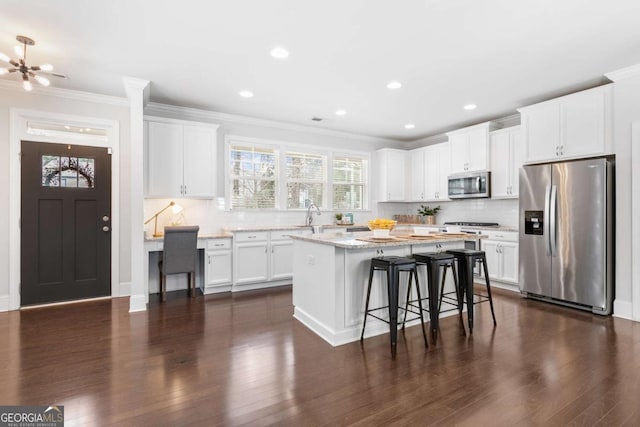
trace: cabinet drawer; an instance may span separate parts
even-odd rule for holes
[[[225,238],[223,239],[209,239],[207,245],[207,249],[211,250],[215,250],[230,249],[231,247],[231,242],[232,242],[230,238]]]
[[[490,231],[482,230],[482,235],[487,236],[487,239],[492,240],[506,241],[513,242],[518,242],[518,233],[509,231]]]
[[[237,243],[249,242],[266,241],[268,240],[268,236],[269,232],[265,231],[259,232],[240,232],[235,234],[235,239]]]
[[[290,240],[289,236],[293,235],[297,235],[301,234],[301,230],[297,230],[296,229],[292,230],[284,230],[272,231],[271,234],[271,239],[272,241],[281,240]]]

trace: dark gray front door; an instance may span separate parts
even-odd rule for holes
[[[21,305],[38,304],[111,295],[111,157],[105,148],[23,141],[21,163]]]

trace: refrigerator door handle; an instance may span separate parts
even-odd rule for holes
[[[557,254],[557,238],[556,234],[557,220],[557,188],[554,184],[551,188],[550,201],[550,208],[549,217],[550,221],[549,234],[549,238],[551,249],[551,255],[554,256]]]
[[[550,228],[550,209],[551,189],[551,185],[547,185],[545,191],[545,204],[543,220],[543,234],[545,237],[545,242],[546,252],[547,256],[551,256],[551,251]]]

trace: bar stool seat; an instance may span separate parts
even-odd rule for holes
[[[366,299],[364,321],[361,336],[361,341],[363,341],[366,324],[367,316],[371,316],[377,319],[389,324],[391,350],[392,358],[396,357],[397,337],[398,309],[406,310],[403,322],[403,330],[406,319],[406,312],[409,311],[420,316],[409,320],[414,320],[420,318],[425,347],[429,347],[424,326],[424,321],[421,303],[419,303],[420,310],[416,312],[409,307],[398,307],[398,298],[400,282],[399,277],[401,271],[409,273],[408,289],[410,290],[412,284],[412,280],[415,276],[416,291],[419,299],[420,292],[415,260],[409,258],[394,256],[384,256],[371,259],[370,270]],[[380,307],[370,309],[369,306],[373,276],[375,271],[386,271],[386,280],[389,305]],[[389,316],[388,320],[378,316],[374,312],[387,309]]]
[[[472,333],[473,329],[474,315],[474,305],[483,302],[489,301],[494,325],[497,325],[492,299],[490,281],[488,272],[485,251],[466,249],[453,249],[446,252],[454,256],[458,264],[460,295],[460,307],[462,307],[464,297],[466,294],[469,332]],[[474,293],[474,284],[473,269],[476,263],[482,264],[487,291],[487,296]],[[479,296],[478,301],[474,300],[474,295]]]
[[[462,323],[462,306],[459,302],[460,298],[459,294],[456,270],[454,261],[456,257],[445,252],[430,252],[426,253],[418,253],[411,255],[417,264],[426,265],[427,269],[427,286],[429,297],[424,299],[429,299],[428,308],[424,310],[429,312],[432,337],[436,342],[439,328],[439,318],[442,300],[444,293],[444,287],[448,268],[452,269],[455,286],[456,299],[460,318]],[[417,300],[409,300],[410,297],[408,289],[407,298],[407,304],[411,305]],[[441,286],[438,286],[441,273],[442,272]]]

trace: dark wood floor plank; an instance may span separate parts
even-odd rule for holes
[[[473,336],[462,336],[456,316],[441,319],[440,341],[425,350],[419,326],[399,334],[397,359],[391,359],[386,335],[334,348],[292,318],[291,289],[286,287],[235,294],[223,294],[189,299],[179,292],[170,294],[168,303],[160,305],[154,295],[147,312],[128,314],[128,298],[0,313],[0,332],[6,339],[0,350],[0,404],[63,404],[68,425],[293,425],[297,426],[458,425],[637,425],[640,420],[637,398],[640,393],[640,324],[527,300],[500,290],[494,294],[498,327],[493,327],[488,304],[478,305]]]

